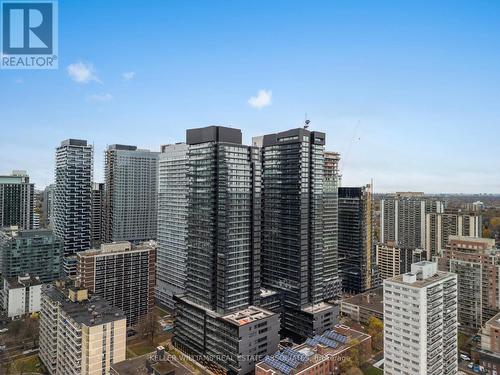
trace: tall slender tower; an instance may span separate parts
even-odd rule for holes
[[[324,223],[323,221],[324,229],[324,299],[331,299],[340,295],[342,287],[338,269],[338,190],[340,182],[339,164],[340,156],[337,152],[324,152],[325,159],[324,170],[324,205],[323,209]]]
[[[282,321],[283,332],[298,338],[302,338],[321,333],[334,325],[337,314],[334,306],[324,302],[328,294],[324,288],[333,281],[335,264],[334,239],[327,235],[327,243],[325,248],[324,205],[325,199],[331,204],[332,195],[324,196],[325,144],[325,134],[300,128],[254,138],[253,143],[262,147],[262,193],[262,283],[265,288],[280,291],[284,298]],[[325,208],[330,215],[333,208],[329,205]],[[331,181],[327,181],[328,189],[331,189]],[[327,222],[333,219],[329,217]]]
[[[123,241],[139,242],[147,240],[156,239],[157,231],[157,188],[158,180],[157,175],[159,153],[139,149],[135,146],[121,145],[111,145],[106,152],[105,157],[105,218],[106,222],[104,242]]]
[[[158,208],[157,261],[157,270],[156,297],[158,302],[172,309],[175,309],[173,297],[176,294],[181,294],[185,292],[187,276],[187,240],[188,200],[188,145],[184,143],[175,144],[162,146],[159,162]]]
[[[373,226],[372,217],[373,213],[372,200],[372,192],[370,184],[363,187],[343,187],[339,188],[339,238],[338,246],[339,266],[339,271],[344,290],[353,293],[359,293],[376,286],[374,283],[376,281],[375,274],[376,267],[375,254],[373,247]]]
[[[63,271],[68,277],[76,274],[76,262],[75,253],[84,250],[88,250],[91,246],[91,207],[93,152],[93,147],[84,140],[69,139],[62,142],[56,151],[55,187],[54,192],[54,232],[63,242],[64,255],[63,264]]]

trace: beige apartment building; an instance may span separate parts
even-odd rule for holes
[[[442,257],[436,257],[440,270],[452,272],[458,275],[458,298],[459,304],[458,317],[460,324],[460,330],[473,333],[479,329],[500,310],[500,250],[495,248],[495,240],[493,239],[458,236],[450,236]]]
[[[78,288],[73,286],[65,287],[61,282],[56,285],[48,285],[44,287],[42,294],[40,321],[39,356],[51,375],[98,375],[109,374],[110,366],[126,359],[126,319],[123,313],[116,308],[112,307],[104,300],[97,296],[90,296],[87,289]]]

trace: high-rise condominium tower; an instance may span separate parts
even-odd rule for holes
[[[496,248],[494,239],[466,237],[462,236],[450,236],[442,257],[437,257],[440,270],[454,273],[458,275],[458,292],[459,310],[458,317],[460,324],[460,330],[470,334],[476,333],[480,328],[500,310],[500,290],[498,285],[500,278],[500,251]]]
[[[454,375],[458,373],[457,324],[457,278],[455,274],[438,271],[436,263],[424,261],[412,265],[411,272],[384,281],[384,374],[391,375]]]
[[[158,211],[157,258],[157,274],[156,297],[159,302],[172,309],[174,308],[173,294],[181,294],[185,292],[187,273],[186,265],[187,253],[188,192],[188,145],[181,143],[162,146],[159,161]]]
[[[55,185],[54,198],[54,229],[55,235],[63,240],[64,253],[63,270],[66,275],[74,275],[76,271],[76,260],[74,256],[77,252],[89,249],[91,245],[91,207],[92,181],[93,147],[84,140],[69,139],[62,142],[56,150]]]
[[[324,152],[325,161],[324,168],[324,205],[323,209],[324,221],[323,223],[324,227],[324,246],[325,250],[324,263],[324,273],[325,277],[324,284],[324,295],[325,299],[330,299],[340,295],[342,286],[341,280],[339,276],[338,265],[338,190],[340,182],[339,164],[340,158],[340,154],[333,152]]]
[[[34,184],[29,182],[29,177],[25,171],[13,171],[10,176],[0,176],[0,227],[13,226],[17,226],[21,229],[33,229],[34,190]]]
[[[152,152],[148,150],[139,150],[136,146],[118,145],[110,145],[107,150],[105,156],[105,218],[106,222],[104,242],[125,241],[139,242],[156,238],[157,226],[157,184],[158,152]]]
[[[173,343],[185,352],[203,356],[212,365],[234,374],[245,374],[254,370],[255,361],[260,357],[274,352],[278,345],[279,315],[258,307],[260,296],[260,157],[258,148],[242,145],[241,130],[216,126],[187,130],[188,158],[187,264],[186,292],[184,296],[174,296],[177,310]],[[181,231],[181,242],[184,237]]]
[[[104,200],[104,191],[105,183],[95,183],[94,181],[92,189],[91,203],[92,207],[91,213],[92,219],[91,232],[91,236],[92,246],[98,246],[102,242],[103,234],[104,206],[103,208]]]
[[[425,222],[427,213],[440,213],[444,211],[444,203],[441,201],[425,197],[423,193],[415,193],[408,192],[404,193],[398,193],[388,196],[381,200],[381,216],[380,221],[381,225],[380,234],[380,242],[384,243],[391,240],[403,248],[410,249],[423,248],[425,245]]]
[[[284,298],[284,309],[282,317],[282,327],[287,333],[304,338],[314,334],[320,334],[335,324],[337,312],[335,307],[324,302],[328,297],[332,296],[336,278],[335,233],[330,233],[325,227],[325,202],[327,202],[326,211],[326,224],[332,225],[331,231],[335,231],[335,166],[327,165],[328,180],[325,182],[325,134],[300,128],[253,139],[254,144],[261,147],[262,161],[262,283],[265,288],[280,291]],[[335,162],[329,157],[328,163]],[[325,196],[325,184],[327,192]]]
[[[445,213],[430,213],[426,215],[426,227],[425,232],[426,236],[425,240],[426,240],[424,248],[428,252],[429,256],[440,256],[448,243],[449,237],[454,235],[472,237],[482,237],[482,216],[474,214],[466,214],[455,212],[447,212]]]
[[[46,186],[43,192],[42,211],[42,217],[43,227],[52,229],[53,227],[54,192],[55,186],[54,184]]]
[[[91,292],[102,297],[111,305],[118,308],[125,313],[128,325],[134,325],[138,323],[151,312],[154,306],[155,266],[155,248],[147,243],[132,247],[128,241],[109,244],[102,244],[100,249],[93,249],[78,253],[77,273],[82,286],[86,288]]]
[[[363,187],[339,187],[338,210],[338,223],[339,239],[338,243],[339,273],[342,280],[342,286],[345,291],[356,293],[360,293],[377,285],[375,254],[373,246],[373,214],[372,189],[370,185]]]

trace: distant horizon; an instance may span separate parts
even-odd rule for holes
[[[116,3],[92,1],[59,1],[59,70],[0,70],[0,114],[1,121],[0,173],[8,173],[14,169],[27,170],[36,186],[44,187],[54,180],[54,150],[64,138],[86,139],[94,145],[94,179],[102,182],[104,165],[103,152],[110,143],[130,144],[157,151],[161,144],[184,141],[184,129],[218,124],[242,129],[245,144],[249,144],[251,137],[302,126],[306,118],[311,121],[310,129],[326,132],[326,150],[340,152],[344,186],[362,186],[374,179],[374,192],[423,191],[431,195],[453,190],[460,194],[500,194],[498,143],[500,136],[500,2],[448,0],[437,2],[308,1],[193,2],[152,0],[147,3],[131,0],[117,12]]]

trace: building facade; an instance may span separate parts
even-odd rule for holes
[[[384,281],[384,374],[391,375],[454,375],[458,373],[457,322],[457,276],[451,273],[438,271],[436,263],[425,261],[411,265],[411,272]]]
[[[338,223],[339,239],[338,244],[339,272],[342,283],[343,290],[349,292],[357,294],[377,286],[376,266],[373,237],[373,213],[372,190],[370,185],[363,187],[339,187],[338,210]]]
[[[342,288],[342,282],[339,276],[338,257],[338,190],[341,178],[339,170],[340,154],[333,152],[324,152],[324,186],[323,219],[324,263],[324,290],[323,295],[325,300],[332,299],[340,296]]]
[[[276,350],[278,343],[279,315],[258,307],[260,300],[260,157],[258,149],[243,145],[241,130],[217,126],[187,130],[188,158],[187,266],[186,295],[175,295],[176,313],[173,343],[186,353],[209,358],[209,364],[232,374],[245,374],[252,371],[256,356],[265,355]]]
[[[61,240],[55,236],[53,232],[49,230],[20,230],[16,227],[4,228],[0,230],[0,269],[3,276],[9,278],[24,276],[28,274],[34,277],[38,277],[42,283],[48,283],[58,279],[61,273],[61,261],[63,250],[63,245]]]
[[[105,301],[99,297],[89,295],[86,289],[72,287],[66,288],[61,285],[46,285],[42,291],[39,336],[39,357],[51,375],[98,375],[109,374],[110,366],[114,363],[126,360],[126,318],[120,310],[112,307]]]
[[[94,182],[92,187],[91,204],[91,238],[92,246],[98,246],[102,242],[103,236],[104,227],[103,223],[104,217],[104,203],[105,183],[96,183]]]
[[[156,297],[159,303],[171,309],[175,309],[173,295],[185,293],[187,274],[187,232],[188,210],[188,146],[183,143],[162,146],[159,158],[158,212],[157,257],[157,274]]]
[[[382,199],[380,208],[381,212],[381,217],[380,242],[383,243],[390,241],[397,243],[400,247],[410,249],[424,248],[426,238],[425,234],[426,214],[431,213],[440,213],[444,212],[444,202],[427,197],[422,193],[403,192],[387,196]]]
[[[22,229],[33,229],[34,198],[35,200],[34,184],[29,182],[29,177],[25,171],[13,171],[10,176],[0,176],[0,227],[17,226]]]
[[[336,233],[325,233],[325,202],[326,200],[327,224],[335,226],[336,174],[335,158],[329,154],[327,169],[328,179],[325,183],[325,134],[300,128],[254,138],[253,143],[261,149],[262,162],[262,285],[267,289],[281,291],[284,301],[282,320],[282,329],[284,333],[303,338],[320,333],[336,324],[338,308],[325,302],[335,294],[337,275]],[[328,193],[325,197],[325,184]]]
[[[378,287],[365,292],[343,299],[342,298],[340,310],[341,315],[345,316],[354,321],[366,325],[371,317],[375,317],[383,321],[383,287]]]
[[[118,242],[120,243],[102,244],[100,249],[83,251],[77,254],[77,276],[82,286],[91,292],[105,299],[109,304],[118,308],[125,313],[128,325],[136,325],[143,318],[153,311],[154,303],[156,248],[148,244],[133,246],[128,242]]]
[[[158,153],[139,149],[135,146],[121,145],[110,145],[105,154],[105,217],[106,221],[104,242],[123,241],[140,242],[156,239],[157,231],[157,215]]]
[[[458,275],[458,292],[459,310],[458,315],[461,331],[475,333],[491,318],[500,311],[500,251],[496,248],[494,239],[478,238],[459,236],[449,236],[448,244],[441,257],[437,258],[440,270],[452,272]]]
[[[93,153],[93,147],[84,140],[69,139],[62,142],[56,150],[55,185],[54,194],[54,232],[56,236],[62,239],[64,252],[63,265],[63,271],[65,275],[74,276],[76,263],[75,254],[80,251],[87,250],[91,247],[91,208]]]
[[[378,271],[381,279],[390,278],[409,272],[411,268],[411,264],[415,263],[415,256],[418,252],[416,250],[400,248],[393,242],[389,242],[385,244],[376,244],[376,262]],[[418,259],[419,262],[422,259]]]
[[[480,336],[481,336],[480,346],[477,350],[477,354],[479,355],[479,362],[483,367],[489,371],[488,374],[496,375],[500,373],[500,313],[498,313],[485,323],[484,327],[482,328]]]
[[[453,213],[445,212],[447,213],[432,213],[426,214],[426,237],[425,248],[430,255],[431,256],[440,256],[448,243],[449,237],[454,235],[472,237],[482,237],[482,216],[473,214]]]
[[[37,278],[27,275],[10,278],[3,278],[3,289],[1,295],[3,303],[3,308],[6,312],[8,319],[20,318],[26,315],[40,311],[41,293],[42,285],[39,278]]]
[[[42,197],[42,213],[41,222],[45,228],[53,229],[53,221],[54,199],[54,195],[55,185],[51,184],[44,189]]]

